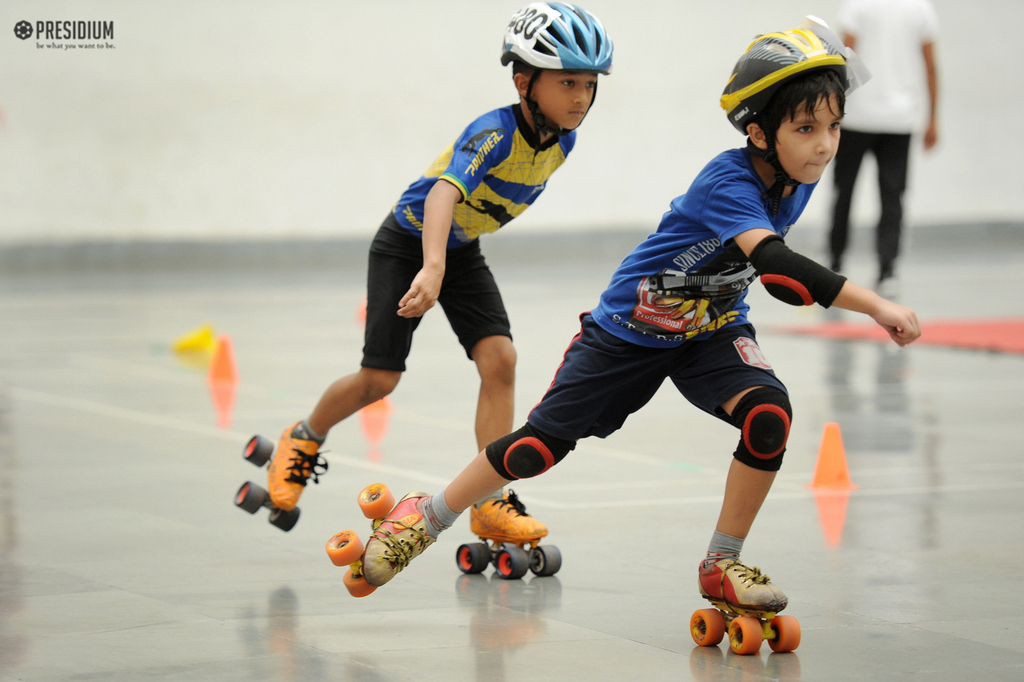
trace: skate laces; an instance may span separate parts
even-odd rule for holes
[[[385,550],[380,554],[379,559],[388,561],[397,571],[401,571],[417,555],[427,546],[435,540],[425,532],[397,520],[389,520],[384,523],[390,523],[397,532],[384,528],[382,523],[374,530],[373,537],[385,545]],[[401,534],[407,532],[411,538],[403,537]]]
[[[326,473],[328,466],[327,461],[322,458],[319,451],[309,455],[295,447],[293,450],[295,454],[287,468],[290,473],[286,480],[303,486],[307,484],[308,479],[312,478],[314,483],[318,484],[320,475]]]
[[[738,561],[734,561],[724,569],[723,574],[733,569],[734,574],[741,582],[745,584],[764,585],[770,583],[770,578],[767,574],[763,574],[758,567],[748,567]]]
[[[495,502],[503,507],[510,507],[520,516],[530,516],[526,511],[525,506],[518,497],[512,490],[509,490],[506,498],[495,500]]]

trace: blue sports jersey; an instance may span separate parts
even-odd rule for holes
[[[674,347],[689,339],[702,339],[728,324],[747,322],[746,287],[756,274],[746,257],[732,239],[742,232],[756,228],[767,228],[784,237],[803,211],[815,185],[799,185],[791,196],[783,199],[778,215],[770,215],[770,200],[765,198],[766,187],[756,172],[747,149],[733,149],[720,154],[699,173],[686,193],[672,201],[657,230],[621,261],[592,316],[602,328],[624,340],[646,347]],[[700,285],[706,290],[719,287],[717,295],[692,294],[692,290]]]
[[[494,232],[523,212],[545,188],[547,180],[563,162],[574,146],[575,130],[539,146],[536,134],[525,121],[517,104],[492,111],[476,119],[464,131],[404,193],[392,212],[402,228],[418,236],[422,234],[425,197],[438,178],[444,178],[460,190],[464,200],[454,207],[452,227],[448,242],[449,248],[465,244],[486,233]]]

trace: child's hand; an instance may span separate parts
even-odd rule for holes
[[[920,326],[916,314],[912,309],[883,299],[883,303],[871,317],[888,332],[892,340],[901,347],[905,346],[917,339],[921,335]]]
[[[444,272],[424,267],[416,276],[409,289],[399,302],[398,315],[407,318],[420,317],[433,307],[437,300],[441,288]]]

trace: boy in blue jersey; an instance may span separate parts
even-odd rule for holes
[[[576,130],[594,101],[598,75],[611,73],[613,47],[597,17],[574,5],[538,2],[526,6],[512,17],[503,40],[502,65],[513,64],[513,79],[521,102],[487,113],[475,120],[403,194],[373,239],[369,257],[366,327],[361,369],[330,384],[309,417],[284,429],[267,477],[273,506],[286,511],[293,510],[310,477],[316,482],[327,466],[318,451],[330,428],[362,408],[390,394],[400,380],[420,318],[438,301],[469,358],[476,363],[481,379],[475,434],[480,448],[512,430],[515,353],[508,319],[498,288],[479,248],[478,237],[502,227],[532,204],[573,148]],[[540,537],[547,533],[545,526],[529,516],[512,492],[506,497],[498,492],[475,508],[471,520],[474,533],[494,527],[509,536]]]
[[[742,431],[728,473],[722,509],[707,554],[697,570],[701,595],[749,610],[778,611],[786,606],[787,597],[758,570],[739,563],[740,549],[780,467],[790,427],[791,409],[786,390],[756,343],[754,330],[747,320],[746,288],[758,275],[770,293],[790,304],[834,306],[868,314],[902,347],[920,336],[916,314],[791,251],[783,240],[837,149],[846,91],[851,84],[852,56],[822,24],[811,22],[804,28],[759,37],[739,60],[721,101],[732,123],[749,137],[746,148],[724,151],[701,171],[686,194],[674,200],[657,230],[622,261],[594,312],[581,315],[582,329],[572,341],[548,391],[521,429],[490,444],[438,495],[413,493],[403,498],[369,538],[363,559],[364,578],[370,585],[383,585],[424,549],[472,503],[512,480],[539,475],[561,460],[584,436],[608,437],[653,396],[667,377],[692,404]]]

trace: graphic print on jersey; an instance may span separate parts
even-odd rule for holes
[[[688,299],[677,296],[662,296],[651,291],[651,277],[646,277],[641,280],[637,294],[637,303],[632,312],[630,323],[636,330],[649,335],[658,337],[667,335],[684,337],[688,339],[701,333],[720,329],[738,316],[738,311],[730,310],[714,318],[709,315],[709,310],[717,312],[710,298]]]
[[[504,137],[506,130],[502,128],[488,128],[473,136],[460,148],[460,152],[468,154],[473,154],[473,158],[464,172],[470,175],[474,175],[484,159],[490,151],[494,149],[497,145]]]
[[[655,336],[669,335],[688,339],[705,332],[718,330],[736,319],[739,314],[733,307],[756,275],[756,271],[739,250],[731,245],[707,264],[693,272],[687,272],[665,269],[655,275],[643,277],[638,285],[636,302],[630,319],[631,327],[642,333]],[[684,252],[673,261],[679,261]]]

